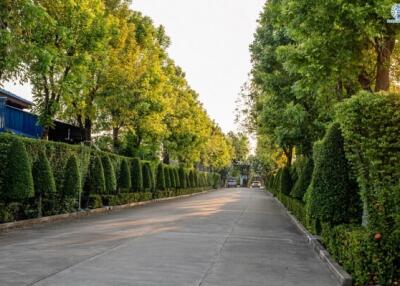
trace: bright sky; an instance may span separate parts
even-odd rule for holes
[[[209,114],[222,128],[226,132],[237,129],[234,123],[235,100],[238,96],[241,87],[246,80],[251,67],[250,63],[249,46],[253,39],[253,35],[257,26],[256,21],[266,0],[133,0],[132,9],[140,11],[144,14],[151,17],[157,25],[163,24],[172,41],[169,53],[171,57],[186,73],[188,81],[192,88],[200,94],[200,98]],[[30,86],[8,83],[5,88],[23,97],[30,99]]]

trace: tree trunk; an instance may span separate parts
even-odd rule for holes
[[[113,129],[113,146],[114,152],[118,152],[120,146],[119,141],[119,129],[120,128],[116,127],[114,128]]]
[[[291,167],[292,163],[293,155],[293,148],[292,146],[285,149],[284,150],[285,155],[287,158],[287,167]]]
[[[89,118],[85,118],[85,142],[91,143],[92,139],[91,132],[92,134],[92,122]]]
[[[385,37],[383,41],[379,41],[376,45],[377,60],[376,81],[375,90],[376,92],[381,91],[388,91],[390,87],[390,78],[391,58],[393,51],[395,47],[395,36],[396,35],[392,34]]]

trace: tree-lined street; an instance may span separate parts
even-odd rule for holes
[[[222,189],[190,198],[155,204],[112,213],[108,215],[88,217],[83,219],[6,233],[0,237],[0,285],[157,285],[186,286],[191,285],[214,286],[304,285],[313,286],[337,285],[329,271],[306,244],[305,238],[291,221],[286,212],[269,194],[261,190],[247,189]]]

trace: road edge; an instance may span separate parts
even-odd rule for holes
[[[178,196],[163,198],[148,200],[149,201],[136,202],[122,205],[112,206],[107,206],[100,208],[76,212],[38,218],[23,220],[19,221],[0,224],[0,235],[11,231],[16,230],[30,228],[43,225],[72,220],[95,215],[106,214],[117,211],[142,206],[163,202],[182,199],[196,196],[209,193],[215,191],[223,189],[221,188],[217,189],[207,190],[200,192]]]
[[[271,193],[267,191],[281,207],[283,207],[288,215],[292,221],[305,237],[308,244],[316,254],[321,260],[328,268],[333,275],[338,281],[340,286],[352,286],[352,279],[351,275],[344,270],[332,257],[319,241],[318,237],[314,236],[308,232],[304,226],[298,221],[296,217],[292,215],[290,211]]]

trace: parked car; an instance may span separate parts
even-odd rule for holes
[[[251,185],[251,188],[261,188],[261,182],[259,181],[253,181]]]
[[[237,187],[237,183],[236,179],[229,179],[227,182],[227,187],[229,188],[233,187],[235,188]]]

